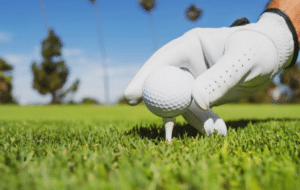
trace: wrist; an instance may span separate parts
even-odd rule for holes
[[[292,21],[288,15],[283,11],[279,9],[275,8],[268,8],[262,13],[273,13],[279,15],[282,19],[283,17],[282,22],[285,22],[283,21],[284,19],[286,24],[281,23],[283,24],[282,27],[281,27],[276,30],[280,31],[283,29],[284,25],[288,27],[287,29],[291,32],[289,33],[293,35],[292,36],[294,44],[293,57],[288,67],[290,67],[294,65],[296,63],[298,55],[299,49],[299,39],[296,28],[295,27]],[[280,44],[285,44],[288,42],[283,42]],[[278,36],[278,40],[279,39],[282,37]],[[282,34],[281,34],[281,36],[287,36]]]
[[[273,0],[268,7],[268,9],[272,9],[272,8],[281,10],[282,11],[289,17],[293,24],[295,28],[298,38],[298,42],[300,42],[300,16],[299,12],[300,8],[300,1],[296,0],[288,0],[284,1],[278,0]]]

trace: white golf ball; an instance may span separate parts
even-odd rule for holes
[[[190,105],[192,101],[192,89],[194,81],[194,78],[190,72],[179,68],[174,66],[166,66],[150,74],[146,80],[143,87],[143,99],[148,109],[154,114],[161,117],[168,118],[176,117],[186,112]]]

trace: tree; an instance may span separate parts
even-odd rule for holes
[[[276,87],[274,83],[272,82],[271,82],[257,92],[253,94],[250,96],[243,98],[239,100],[233,102],[240,103],[274,103],[274,101],[272,97],[271,91]]]
[[[100,51],[102,59],[104,76],[105,101],[107,105],[110,101],[109,90],[109,79],[108,68],[106,58],[107,60],[105,47],[104,45],[102,32],[100,15],[98,5],[98,1],[96,0],[87,0],[93,4],[94,15],[95,19],[96,30],[98,34],[98,39],[100,47]]]
[[[12,96],[11,92],[12,90],[12,76],[9,74],[7,73],[13,70],[13,66],[9,64],[3,59],[0,58],[0,103],[3,104],[12,103],[16,103],[16,102]]]
[[[185,15],[188,20],[193,22],[193,23],[196,28],[196,21],[201,18],[203,11],[198,7],[194,4],[193,4],[187,8],[185,12]]]
[[[52,95],[52,99],[51,104],[61,103],[64,98],[65,98],[67,94],[76,92],[78,88],[79,82],[78,78],[72,85],[69,89],[63,90],[62,89],[66,81],[69,74],[69,70],[65,63],[62,59],[61,53],[61,49],[63,45],[59,37],[55,34],[53,30],[49,30],[48,36],[42,43],[42,48],[41,52],[43,59],[41,65],[38,66],[34,61],[31,68],[33,73],[34,78],[33,83],[33,88],[43,95],[50,93]]]
[[[274,103],[278,104],[289,103],[300,103],[300,69],[298,68],[299,63],[298,63],[293,66],[282,71],[284,72],[280,75],[280,82],[282,85],[277,86],[276,87],[276,83],[272,82],[267,85],[258,92],[248,97],[241,99],[235,102],[242,103]],[[285,85],[293,91],[292,98],[288,98],[286,94],[284,94],[284,93],[280,87],[281,86]]]
[[[66,104],[69,105],[77,105],[78,103],[73,100],[71,100]]]
[[[296,63],[296,64],[289,68],[285,70],[283,74],[281,76],[281,83],[286,84],[290,87],[289,88],[293,91],[293,98],[287,103],[300,103],[300,74],[299,63]]]
[[[88,97],[84,98],[83,98],[81,102],[81,104],[87,105],[96,104],[100,104],[96,99]]]
[[[154,19],[152,13],[152,12],[156,5],[156,1],[154,0],[139,0],[139,4],[141,7],[147,14],[149,18],[151,30],[152,30],[152,36],[153,46],[154,52],[156,51],[158,47],[157,46],[156,32]]]
[[[120,104],[124,105],[122,104],[127,104],[127,102],[125,96],[123,96],[118,99],[118,103],[116,103],[122,105]]]

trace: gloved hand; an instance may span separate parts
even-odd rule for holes
[[[193,126],[203,133],[209,134],[217,128],[221,134],[226,135],[227,131],[225,123],[209,109],[213,106],[220,105],[252,94],[256,92],[261,88],[269,83],[276,74],[282,69],[295,64],[298,54],[298,37],[292,23],[286,15],[281,11],[277,9],[268,9],[262,14],[257,23],[250,24],[228,28],[226,27],[216,29],[210,28],[205,29],[199,28],[193,29],[189,31],[182,36],[168,43],[151,56],[134,78],[125,91],[125,97],[130,105],[135,105],[142,101],[142,93],[144,81],[151,72],[163,66],[170,65],[185,68],[191,72],[196,79],[193,89],[192,95],[197,106],[193,103],[187,113],[183,114],[184,118]]]

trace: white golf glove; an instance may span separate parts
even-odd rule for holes
[[[227,129],[224,121],[209,109],[213,106],[220,105],[252,94],[269,83],[276,74],[282,69],[295,64],[298,54],[298,37],[293,25],[289,18],[281,11],[277,9],[267,9],[261,16],[257,23],[250,24],[228,28],[226,27],[216,29],[210,28],[203,29],[199,28],[193,29],[189,31],[182,36],[168,43],[151,56],[134,78],[125,91],[125,97],[130,105],[136,105],[142,101],[142,93],[144,81],[150,73],[154,70],[167,65],[171,65],[188,69],[196,79],[192,94],[195,102],[183,116],[191,125],[203,133],[210,134],[216,129],[223,135],[227,135]]]

